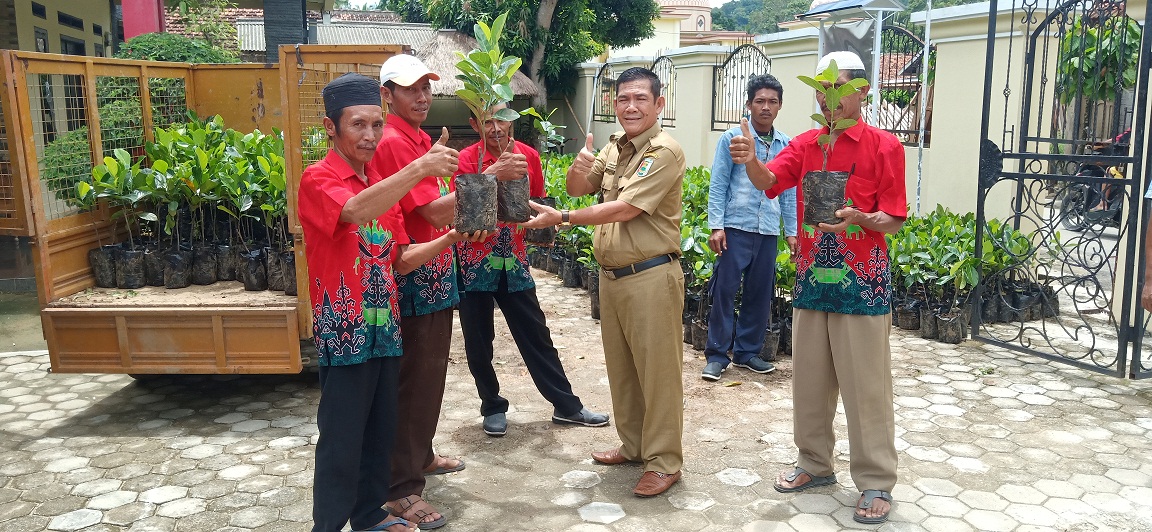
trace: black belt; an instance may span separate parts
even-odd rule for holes
[[[605,275],[610,279],[614,280],[619,278],[637,273],[672,261],[678,257],[675,254],[669,253],[635,263],[621,268],[609,270],[604,270]]]

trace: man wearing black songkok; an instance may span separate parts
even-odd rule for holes
[[[486,238],[486,232],[469,237],[452,231],[431,242],[409,245],[397,201],[425,176],[451,176],[458,165],[458,152],[444,145],[448,132],[430,151],[386,180],[365,165],[372,157],[384,126],[378,82],[358,74],[347,74],[329,83],[322,92],[325,106],[324,126],[332,145],[325,159],[309,166],[301,178],[297,211],[304,231],[309,289],[313,313],[313,338],[317,348],[321,397],[316,421],[320,433],[316,448],[313,519],[315,532],[337,532],[350,522],[353,530],[413,531],[415,527],[405,520],[391,517],[381,506],[387,497],[390,484],[390,457],[397,416],[397,387],[401,344],[394,272],[408,273],[457,241]]]

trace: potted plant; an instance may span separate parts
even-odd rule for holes
[[[829,118],[820,113],[811,114],[812,119],[828,129],[828,133],[822,134],[817,138],[823,155],[823,163],[820,171],[809,171],[802,180],[804,203],[804,223],[815,228],[820,222],[834,225],[842,221],[833,214],[845,205],[845,187],[850,173],[841,171],[828,172],[827,168],[838,134],[858,123],[855,119],[837,117],[841,98],[853,94],[868,83],[864,78],[856,78],[838,86],[839,68],[833,59],[824,71],[819,73],[814,77],[798,76],[799,80],[811,87],[824,97],[826,107],[829,111]]]
[[[156,214],[139,208],[141,203],[148,195],[144,190],[145,174],[140,171],[140,161],[132,165],[130,153],[118,147],[114,152],[114,157],[104,157],[104,164],[92,168],[92,183],[79,182],[76,187],[78,199],[84,202],[91,193],[97,199],[106,199],[114,209],[113,218],[122,218],[128,235],[128,240],[118,252],[115,263],[115,287],[131,289],[144,287],[144,254],[142,249],[137,249],[133,232],[134,218],[150,221],[156,221]],[[99,273],[96,280],[100,280]]]
[[[534,116],[534,127],[540,136],[539,143],[540,152],[544,155],[543,164],[544,169],[549,168],[553,152],[559,149],[564,144],[564,138],[557,131],[565,126],[553,124],[550,119],[555,110],[541,113],[531,107],[520,114]],[[528,229],[525,236],[526,243],[542,247],[551,247],[556,234],[555,226],[541,229]],[[553,195],[540,198],[533,198],[534,201],[555,208],[557,200]]]
[[[521,58],[512,57],[506,58],[499,45],[507,14],[503,13],[494,20],[491,27],[481,21],[476,22],[474,32],[479,47],[465,55],[457,51],[459,59],[456,65],[460,72],[457,77],[465,86],[455,93],[467,105],[480,128],[481,141],[478,152],[477,169],[482,172],[487,137],[485,123],[492,119],[513,121],[520,117],[519,112],[507,107],[494,112],[493,108],[502,103],[510,102],[514,96],[511,86],[511,79],[522,63]],[[457,175],[456,180],[457,200],[454,221],[455,229],[464,233],[484,230],[493,232],[497,227],[497,180],[495,175],[478,173]]]

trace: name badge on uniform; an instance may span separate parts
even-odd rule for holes
[[[655,159],[655,156],[649,155],[644,158],[638,168],[636,174],[637,177],[644,177],[651,169]]]

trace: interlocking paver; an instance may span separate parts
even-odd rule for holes
[[[0,431],[19,437],[0,440],[0,526],[4,531],[47,530],[53,520],[100,514],[83,532],[143,530],[304,531],[310,528],[317,386],[315,376],[166,376],[139,382],[122,375],[50,374],[46,354],[0,354]],[[430,479],[424,497],[450,517],[451,530],[546,530],[569,531],[712,531],[876,529],[852,522],[852,508],[859,494],[848,471],[848,447],[841,406],[836,421],[835,467],[840,484],[797,494],[777,494],[771,482],[793,464],[790,358],[781,358],[778,373],[762,376],[733,369],[724,379],[743,383],[729,388],[699,380],[700,354],[685,351],[685,477],[667,496],[639,500],[630,494],[641,469],[631,466],[608,467],[591,462],[587,452],[618,445],[614,430],[559,427],[547,422],[552,409],[537,393],[499,318],[496,360],[503,392],[512,402],[509,436],[494,440],[479,431],[479,405],[457,335],[436,451],[466,458],[467,471]],[[881,530],[1138,530],[1152,518],[1152,386],[1086,373],[971,342],[949,347],[898,330],[893,337],[893,366],[900,470],[891,522]],[[611,409],[597,324],[586,317],[587,299],[580,290],[560,288],[554,277],[541,275],[537,289],[575,391],[592,410]],[[717,417],[718,405],[740,404]]]

